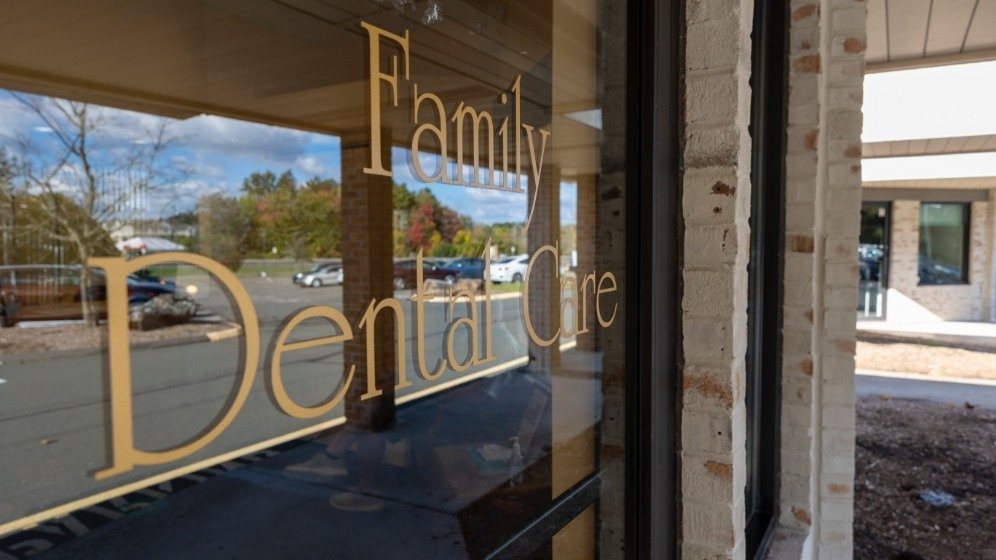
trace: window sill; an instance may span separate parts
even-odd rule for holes
[[[803,556],[805,544],[809,536],[809,532],[803,529],[778,526],[775,529],[770,541],[768,549],[763,556],[759,555],[758,558],[763,558],[766,560],[800,560]]]

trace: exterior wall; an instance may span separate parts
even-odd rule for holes
[[[996,323],[996,189],[990,189],[988,196],[989,203],[988,210],[986,234],[987,246],[984,245],[986,256],[987,283],[985,291],[986,293],[986,307],[985,320]]]
[[[745,379],[747,263],[749,249],[750,141],[748,130],[750,107],[750,36],[753,8],[751,0],[701,0],[686,7],[685,116],[683,193],[684,251],[682,316],[684,353],[680,451],[681,557],[687,560],[702,558],[741,558],[745,556],[744,522],[746,466],[745,457]]]
[[[854,399],[855,303],[858,279],[857,249],[860,220],[860,170],[866,3],[859,0],[793,0],[790,5],[788,132],[787,139],[783,327],[781,442],[781,468],[778,525],[769,558],[850,558],[853,550]]]
[[[854,400],[855,302],[858,278],[857,248],[860,219],[860,168],[866,5],[862,0],[797,0],[791,1],[786,179],[780,492],[776,531],[769,554],[771,558],[850,558],[852,554],[852,516],[854,456]],[[686,17],[684,172],[682,190],[684,226],[683,365],[680,461],[681,549],[682,558],[745,558],[745,355],[747,343],[747,263],[749,255],[750,148],[749,125],[750,32],[753,6],[750,1],[701,0],[687,4]]]
[[[992,236],[988,235],[989,223],[989,202],[975,202],[971,204],[970,218],[969,283],[965,285],[936,286],[930,285],[920,286],[918,272],[920,202],[915,200],[897,200],[892,203],[892,222],[890,244],[890,261],[886,317],[891,322],[909,322],[947,320],[962,321],[977,321],[987,319],[986,294],[991,274],[988,264],[992,247]]]

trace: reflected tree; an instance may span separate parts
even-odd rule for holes
[[[15,174],[26,194],[32,196],[51,227],[43,233],[56,242],[69,244],[80,265],[102,252],[110,225],[135,217],[155,191],[177,179],[177,168],[168,166],[163,157],[172,140],[168,134],[168,120],[155,117],[130,119],[126,125],[118,119],[121,112],[80,102],[8,92],[40,125],[17,135],[15,142],[17,148]],[[93,279],[90,270],[84,265],[81,271],[82,315],[87,324],[96,326],[97,318],[91,299]],[[76,211],[66,212],[67,203]]]
[[[0,148],[0,250],[2,250],[2,264],[7,265],[13,263],[14,242],[15,244],[14,218],[16,214],[16,196],[14,190],[14,163],[6,149]]]
[[[246,207],[236,199],[218,194],[211,194],[201,198],[198,203],[198,244],[197,249],[200,253],[221,263],[234,271],[238,270],[247,253],[249,227],[251,219]]]

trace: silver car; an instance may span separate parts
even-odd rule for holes
[[[296,274],[293,279],[294,283],[309,287],[320,287],[330,285],[341,285],[343,282],[344,274],[341,265],[332,263],[317,265],[308,271]]]

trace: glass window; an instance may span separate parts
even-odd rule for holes
[[[781,345],[781,298],[784,190],[784,165],[785,157],[783,132],[785,128],[784,94],[787,77],[785,64],[786,24],[788,13],[785,5],[777,2],[759,2],[754,4],[752,43],[752,117],[750,127],[752,142],[750,241],[748,268],[748,337],[746,359],[746,433],[745,532],[747,558],[762,558],[768,553],[764,547],[777,519],[779,380]]]
[[[0,25],[0,273],[30,269],[0,295],[0,347],[5,354],[0,395],[0,558],[48,553],[52,558],[481,558],[499,550],[544,519],[547,538],[524,538],[513,548],[538,558],[623,558],[628,339],[625,318],[627,214],[627,6],[625,0],[325,0],[321,1],[205,0],[35,2],[6,1]]]
[[[923,285],[963,284],[968,282],[968,257],[969,205],[964,203],[925,203],[921,203],[919,236],[919,282]]]

